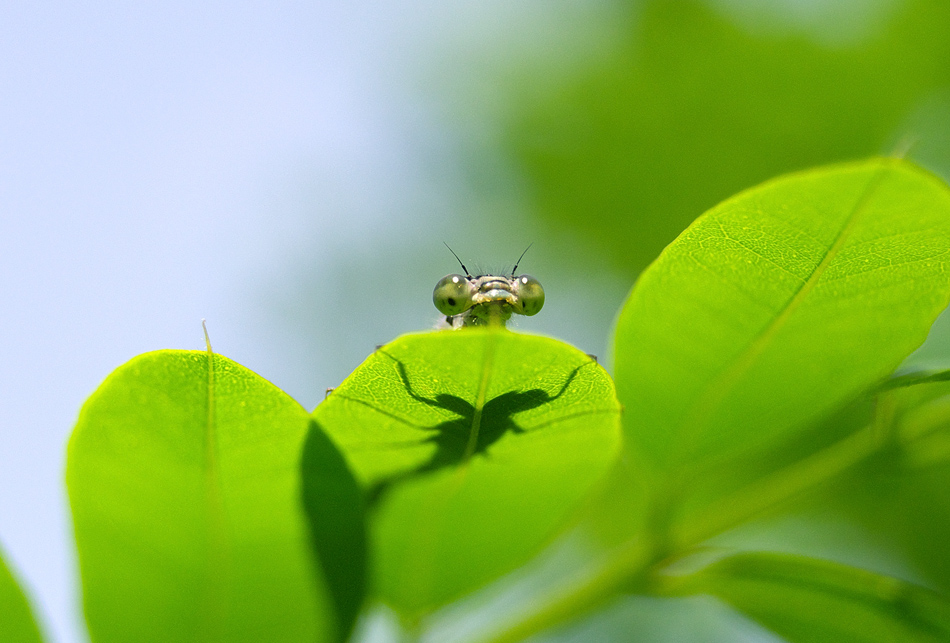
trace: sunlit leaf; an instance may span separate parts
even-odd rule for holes
[[[40,643],[42,640],[28,602],[13,576],[0,555],[0,641],[7,643]]]
[[[814,170],[779,178],[737,195],[706,213],[678,238],[640,278],[623,309],[616,331],[616,378],[630,444],[658,473],[702,460],[708,464],[728,454],[779,443],[793,431],[821,417],[887,375],[926,337],[928,329],[950,297],[950,191],[938,180],[906,162],[882,159]]]
[[[332,600],[322,573],[315,570],[301,501],[300,478],[302,448],[311,424],[307,412],[273,385],[226,358],[201,352],[162,351],[139,356],[115,371],[86,402],[69,445],[67,479],[77,541],[86,618],[96,643],[203,641],[339,641]],[[339,485],[356,484],[338,469]],[[341,528],[353,528],[353,520],[341,522]]]
[[[823,643],[829,641],[845,641],[857,643],[926,642],[936,643],[950,640],[950,602],[946,596],[901,580],[831,562],[791,555],[771,553],[745,553],[726,558],[697,573],[683,582],[690,592],[714,594],[793,643]]]
[[[364,483],[374,516],[373,542],[376,585],[381,597],[411,617],[453,598],[515,567],[539,548],[607,470],[620,447],[619,410],[610,378],[590,357],[556,340],[501,331],[469,329],[462,331],[407,335],[378,350],[315,410],[314,417],[342,449],[357,477]]]

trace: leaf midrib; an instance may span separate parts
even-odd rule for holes
[[[476,450],[483,411],[486,400],[488,387],[491,377],[496,347],[496,334],[487,334],[482,362],[482,370],[475,401],[473,406],[474,410],[469,438],[461,465],[466,466]]]

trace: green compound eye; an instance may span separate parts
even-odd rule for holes
[[[469,308],[472,304],[472,297],[475,288],[465,276],[454,274],[442,278],[435,287],[433,294],[433,301],[436,308],[443,314],[447,316],[452,316],[460,314]]]
[[[517,295],[520,306],[520,310],[515,309],[522,314],[529,316],[535,315],[542,309],[545,298],[543,288],[538,280],[528,275],[521,275],[514,280],[513,288],[513,292]]]

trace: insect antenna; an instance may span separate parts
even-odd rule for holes
[[[446,246],[459,262],[463,270],[465,271],[466,277],[471,278],[471,274],[464,264],[455,252],[448,246],[446,242],[443,242],[445,246]]]
[[[525,250],[519,258],[515,264],[511,271],[511,276],[515,276],[518,266],[525,255],[530,248],[533,244],[533,241]]]

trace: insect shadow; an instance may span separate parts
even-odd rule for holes
[[[370,487],[367,493],[368,504],[372,507],[397,484],[464,462],[476,455],[486,454],[487,449],[507,433],[520,434],[528,432],[514,421],[513,416],[518,413],[539,407],[560,398],[566,391],[581,369],[594,361],[579,365],[570,372],[558,391],[552,394],[539,388],[522,391],[508,391],[489,400],[483,405],[480,415],[472,403],[458,396],[442,393],[431,399],[417,393],[411,384],[405,365],[390,354],[379,350],[395,362],[402,384],[413,399],[426,405],[450,411],[458,416],[431,427],[419,428],[432,434],[412,444],[435,444],[436,450],[429,459],[417,467],[380,480]],[[478,425],[477,435],[472,439],[476,421]]]

